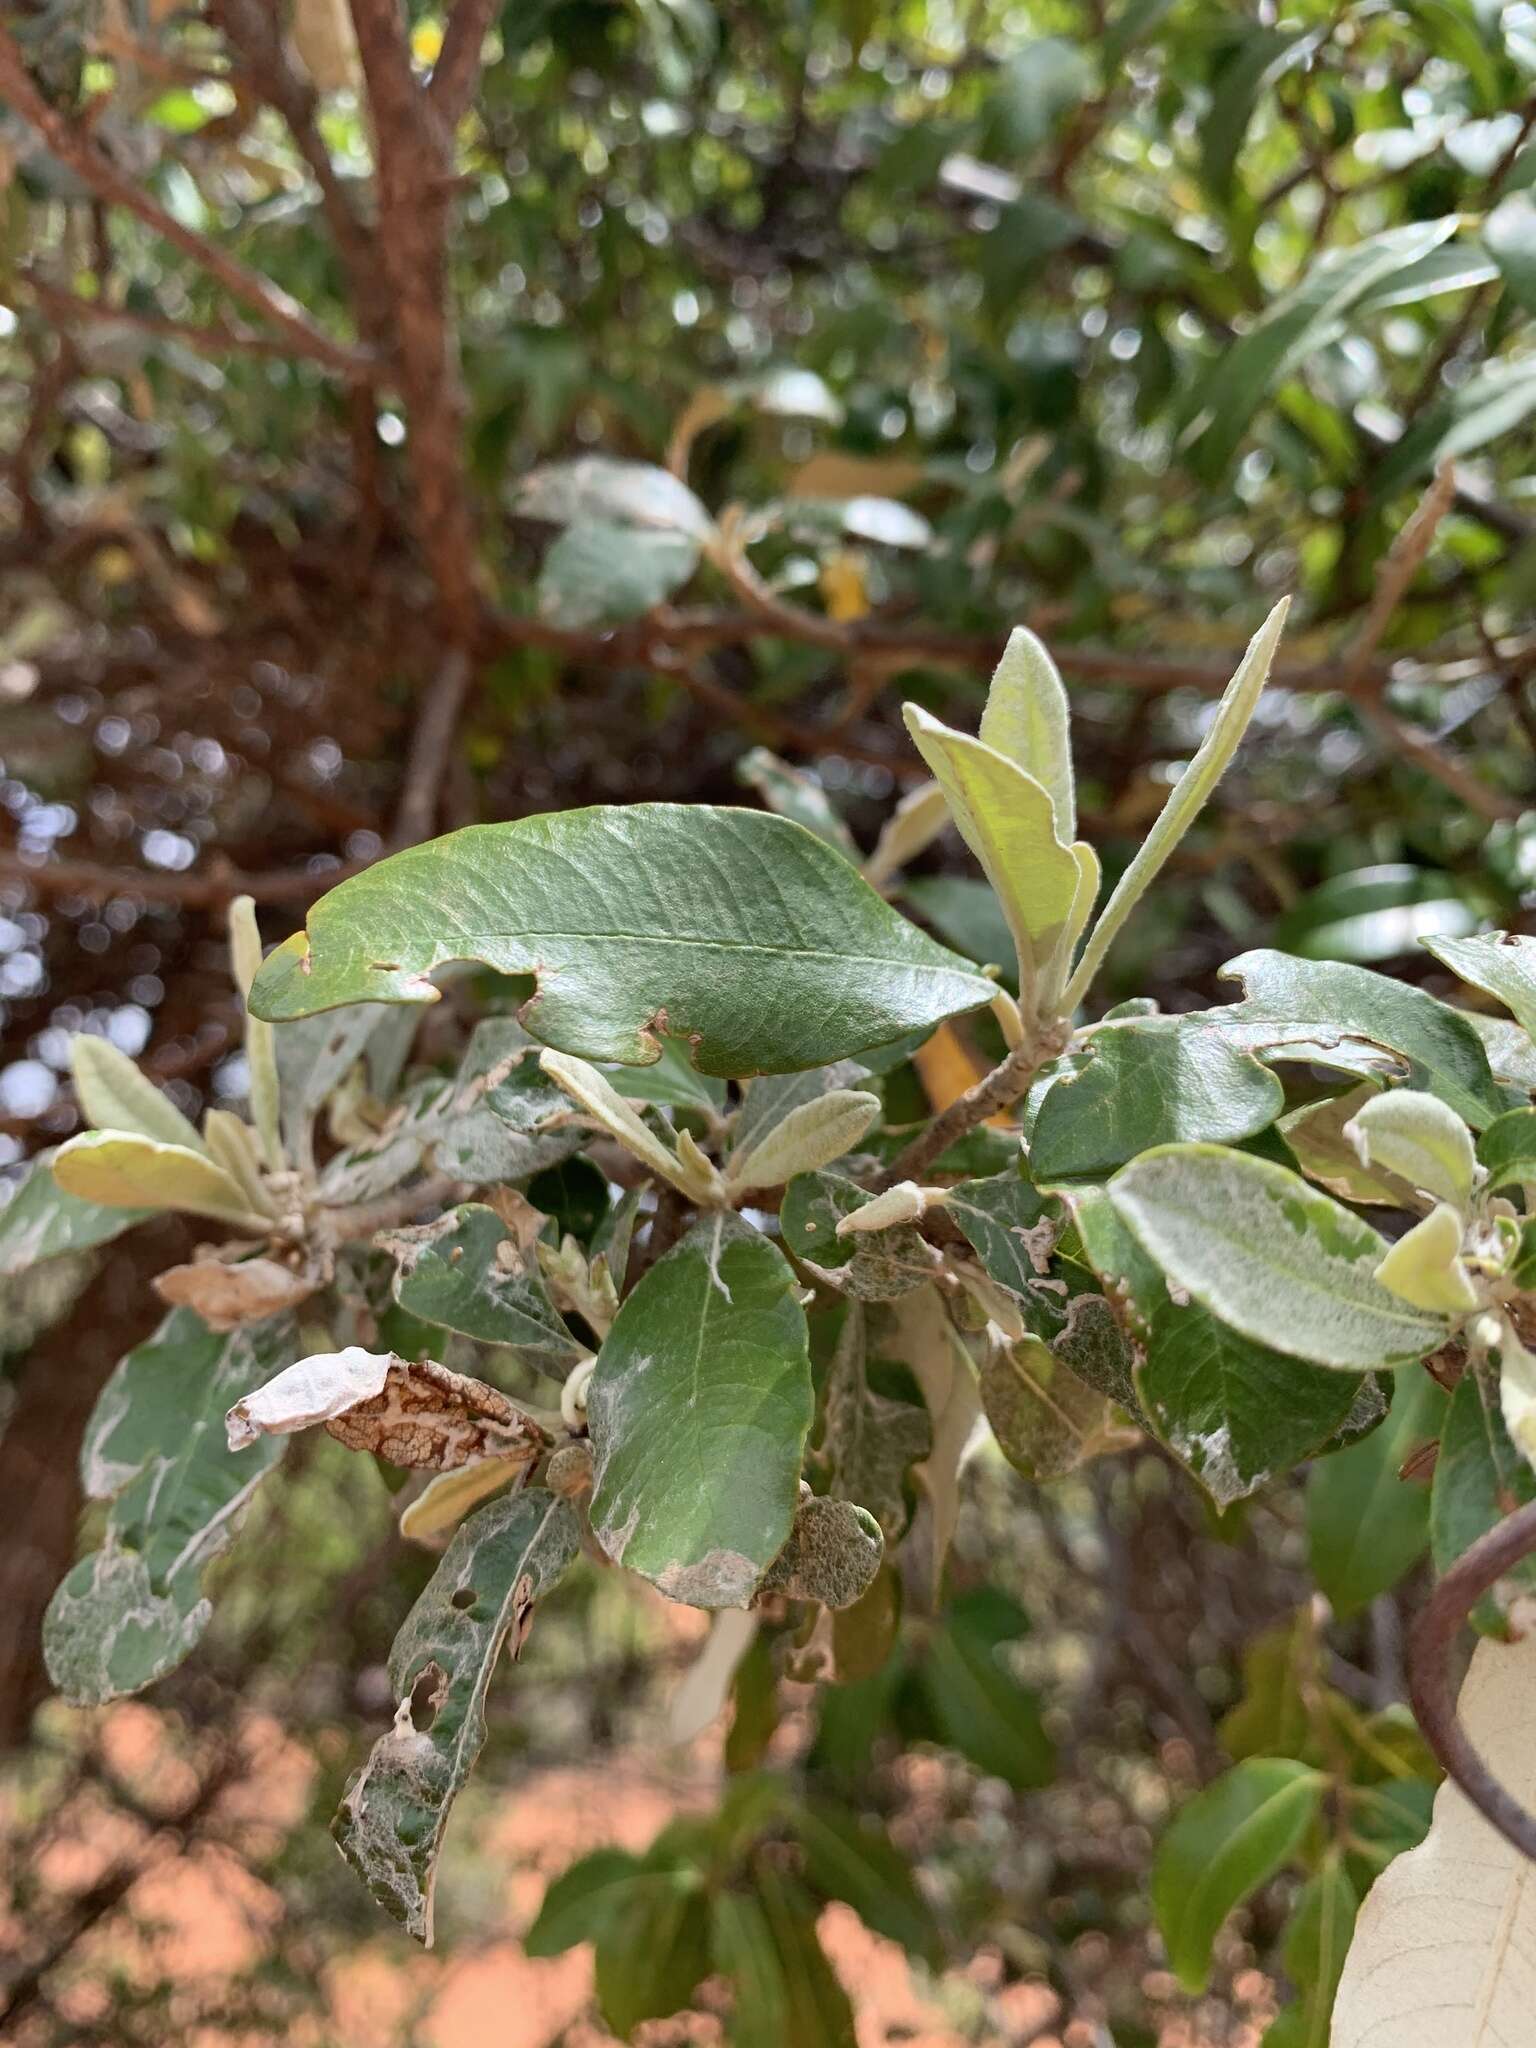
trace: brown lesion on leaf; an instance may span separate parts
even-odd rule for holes
[[[550,1440],[542,1429],[496,1389],[427,1359],[415,1362],[397,1361],[391,1366],[382,1391],[325,1422],[326,1430],[347,1448],[371,1452],[402,1468],[449,1471],[489,1455],[507,1456],[522,1453],[531,1465]]]

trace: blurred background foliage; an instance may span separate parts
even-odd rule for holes
[[[1493,924],[1528,929],[1536,895],[1536,6],[1497,0],[528,0],[411,7],[400,18],[406,77],[442,74],[440,111],[413,129],[361,62],[345,5],[16,0],[0,23],[0,1167],[77,1127],[64,1054],[81,1027],[144,1056],[191,1112],[246,1086],[224,966],[223,906],[249,886],[275,938],[338,871],[422,830],[577,803],[666,797],[751,802],[735,775],[754,744],[812,772],[866,846],[892,801],[920,778],[898,732],[901,695],[965,722],[1012,624],[1049,640],[1073,688],[1086,825],[1113,869],[1198,741],[1213,693],[1273,596],[1299,601],[1279,678],[1220,800],[1117,950],[1107,994],[1189,1007],[1220,994],[1216,969],[1258,943],[1431,977],[1416,940]],[[880,1816],[942,1931],[916,1977],[881,1951],[857,1998],[862,2041],[884,2040],[877,1962],[913,2002],[891,2023],[938,2038],[1116,2044],[1257,2041],[1275,1986],[1253,1967],[1287,1900],[1261,1900],[1204,2002],[1183,1999],[1162,1969],[1145,1902],[1152,1839],[1177,1797],[1239,1751],[1224,1714],[1269,1686],[1281,1713],[1287,1660],[1251,1661],[1265,1630],[1309,1625],[1303,1495],[1288,1489],[1218,1524],[1149,1450],[1040,1491],[984,1465],[961,1524],[956,1595],[987,1636],[969,1721],[936,1713],[920,1683],[818,1700],[751,1659],[727,1735],[666,1747],[666,1699],[696,1650],[679,1622],[602,1579],[557,1596],[452,1859],[446,1962],[401,1961],[341,1877],[318,1820],[386,1706],[379,1660],[430,1562],[395,1537],[383,1479],[323,1443],[269,1490],[259,1528],[225,1570],[219,1621],[149,1707],[91,1719],[36,1707],[37,1619],[77,1535],[73,1453],[93,1396],[117,1356],[151,1321],[145,1277],[178,1254],[169,1226],[68,1279],[74,1306],[33,1346],[50,1306],[6,1281],[0,1491],[16,1508],[0,1565],[1,1809],[12,1895],[2,1913],[15,2038],[457,2040],[465,1969],[510,1971],[492,2008],[497,2040],[600,2039],[568,1964],[522,1961],[543,1881],[589,1847],[639,1849],[672,1812],[710,1809],[723,1760]],[[1315,1653],[1373,1712],[1402,1695],[1397,1599],[1382,1593]],[[951,840],[926,856],[910,901],[943,937],[994,958]],[[215,1871],[249,1937],[200,1974],[179,1946],[168,1869],[208,1903]],[[1382,565],[1422,504],[1433,544],[1396,602],[1384,607]],[[612,1800],[610,1835],[570,1824]]]

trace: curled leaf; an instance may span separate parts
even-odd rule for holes
[[[815,1496],[800,1504],[787,1544],[771,1564],[763,1580],[763,1590],[782,1590],[791,1599],[812,1601],[837,1611],[854,1605],[868,1591],[881,1565],[885,1543],[879,1523],[871,1513],[852,1501]]]
[[[1393,1244],[1375,1269],[1375,1278],[1399,1298],[1427,1312],[1451,1315],[1466,1314],[1478,1306],[1478,1295],[1461,1255],[1465,1223],[1457,1209],[1444,1201]]]
[[[530,1470],[527,1458],[519,1453],[490,1455],[454,1469],[434,1474],[420,1494],[403,1509],[399,1522],[400,1533],[409,1540],[434,1548],[476,1507],[507,1484]]]
[[[154,1278],[154,1289],[167,1304],[194,1308],[211,1329],[225,1332],[287,1310],[309,1298],[322,1283],[322,1275],[311,1267],[297,1270],[269,1258],[254,1258],[234,1264],[211,1257],[170,1268]]]
[[[451,1470],[492,1454],[520,1455],[531,1464],[547,1440],[540,1427],[495,1389],[429,1360],[411,1361],[354,1347],[304,1358],[237,1403],[226,1416],[230,1449],[241,1449],[265,1435],[288,1434],[320,1423],[347,1448],[372,1452],[401,1467]]]

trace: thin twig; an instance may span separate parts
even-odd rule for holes
[[[369,1242],[377,1233],[406,1224],[427,1208],[440,1209],[462,1202],[472,1190],[472,1185],[455,1176],[440,1173],[420,1182],[411,1188],[370,1203],[335,1209],[329,1212],[325,1223],[333,1243]]]
[[[1064,1028],[1029,1038],[956,1100],[901,1151],[875,1184],[880,1188],[921,1175],[957,1140],[1026,1093],[1036,1071],[1061,1051],[1066,1039]]]
[[[198,353],[213,357],[240,353],[291,360],[296,352],[290,337],[217,324],[201,324],[179,320],[99,299],[88,299],[53,285],[24,269],[18,278],[36,301],[60,323],[125,327],[176,342]],[[380,374],[378,364],[362,363],[356,375],[370,382]]]
[[[434,829],[458,723],[471,681],[470,661],[462,649],[451,649],[422,696],[410,744],[403,786],[391,840],[391,849],[397,851],[427,839]]]
[[[1513,1512],[1470,1546],[1442,1576],[1411,1629],[1409,1647],[1409,1695],[1418,1725],[1444,1769],[1479,1813],[1528,1859],[1536,1863],[1536,1819],[1494,1776],[1473,1747],[1458,1716],[1449,1670],[1449,1650],[1477,1602],[1503,1577],[1536,1552],[1536,1505],[1535,1501]]]
[[[176,219],[122,172],[97,144],[43,96],[32,79],[13,34],[0,22],[0,97],[40,136],[51,154],[104,201],[122,207],[174,246],[287,337],[294,352],[348,376],[360,374],[368,359],[331,337],[311,322],[301,306],[279,287]]]
[[[164,873],[114,868],[85,862],[51,860],[37,867],[12,852],[0,851],[0,877],[23,881],[37,893],[53,897],[73,895],[94,903],[121,896],[175,904],[184,908],[221,907],[243,893],[265,902],[308,901],[356,872],[366,863],[338,863],[320,870],[296,869],[244,872],[217,865],[204,872]]]

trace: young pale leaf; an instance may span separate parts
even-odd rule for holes
[[[1428,950],[1465,981],[1503,1003],[1530,1039],[1536,1039],[1536,937],[1526,934],[1495,932],[1467,938],[1439,938],[1423,940]]]
[[[908,1470],[931,1452],[933,1438],[932,1423],[926,1408],[874,1392],[868,1384],[866,1360],[866,1312],[861,1301],[850,1301],[826,1378],[825,1427],[821,1450],[831,1469],[830,1495],[858,1503],[870,1512],[890,1543],[899,1538],[909,1520],[905,1489]]]
[[[903,796],[882,829],[873,850],[862,871],[870,886],[883,887],[938,836],[949,820],[949,808],[943,790],[935,780],[921,784]]]
[[[35,1156],[0,1213],[0,1280],[24,1274],[42,1261],[93,1248],[110,1242],[157,1211],[149,1208],[131,1209],[82,1200],[59,1185],[51,1169],[55,1154],[50,1152]]]
[[[226,1172],[239,1188],[249,1210],[254,1214],[276,1214],[277,1206],[261,1178],[262,1159],[255,1134],[245,1121],[232,1113],[214,1108],[205,1112],[203,1137],[208,1156]]]
[[[1202,1992],[1208,1979],[1213,1942],[1226,1916],[1290,1861],[1317,1812],[1327,1781],[1322,1773],[1292,1759],[1252,1758],[1238,1764],[1184,1806],[1159,1845],[1152,1876],[1152,1905],[1174,1972],[1189,1993]]]
[[[75,1704],[98,1704],[141,1690],[181,1662],[200,1638],[212,1612],[201,1586],[205,1567],[225,1549],[247,1501],[281,1454],[280,1442],[263,1442],[254,1458],[236,1458],[225,1445],[224,1414],[231,1402],[265,1382],[294,1353],[294,1322],[284,1316],[226,1335],[216,1335],[189,1309],[176,1309],[150,1339],[121,1360],[97,1403],[82,1446],[81,1477],[86,1496],[109,1502],[101,1547],[80,1561],[55,1591],[44,1624],[44,1647],[50,1673],[63,1695]]]
[[[1055,1479],[1085,1460],[1105,1438],[1109,1404],[1103,1395],[1076,1377],[1039,1338],[1026,1335],[1013,1343],[991,1345],[980,1375],[980,1397],[989,1424],[1009,1464],[1034,1483]]]
[[[1110,1199],[1121,1218],[1177,1285],[1242,1335],[1292,1356],[1341,1370],[1366,1371],[1418,1358],[1445,1340],[1447,1321],[1401,1301],[1374,1276],[1389,1247],[1371,1227],[1283,1166],[1216,1145],[1162,1147],[1125,1166],[1109,1186]]]
[[[814,1171],[840,1158],[858,1143],[882,1113],[880,1096],[865,1091],[835,1090],[798,1105],[751,1146],[733,1151],[726,1176],[726,1187],[732,1191],[781,1185],[799,1173]]]
[[[943,874],[912,877],[902,884],[902,896],[946,942],[970,960],[997,968],[1005,985],[1016,987],[1013,936],[996,895],[987,882],[970,877]]]
[[[319,1424],[346,1447],[379,1455],[394,1465],[412,1469],[450,1470],[489,1455],[519,1456],[531,1466],[548,1441],[540,1427],[496,1389],[427,1359],[408,1361],[391,1354],[374,1354],[355,1346],[335,1354],[315,1354],[294,1364],[232,1406],[226,1419],[230,1450],[238,1451],[265,1437],[289,1434]]]
[[[1183,1141],[1235,1142],[1268,1127],[1285,1106],[1281,1082],[1252,1055],[1207,1026],[1181,1028],[1174,1020],[1144,1019],[1104,1027],[1087,1039],[1088,1061],[1047,1088],[1029,1132],[1030,1169],[1037,1182],[1087,1177],[1108,1172],[1154,1146]]]
[[[755,790],[769,809],[804,826],[849,860],[857,863],[859,850],[845,822],[834,809],[819,778],[781,759],[765,747],[754,747],[736,764],[736,781]]]
[[[480,1203],[451,1209],[431,1223],[399,1230],[380,1240],[379,1247],[396,1261],[393,1291],[399,1305],[424,1321],[486,1343],[513,1347],[527,1363],[558,1377],[584,1353],[551,1302],[532,1239],[522,1243],[494,1209]],[[534,1237],[540,1219],[530,1210]]]
[[[799,1506],[788,1542],[770,1566],[763,1580],[763,1590],[781,1590],[791,1599],[815,1602],[834,1611],[852,1607],[869,1590],[883,1560],[884,1542],[880,1524],[868,1510],[850,1501],[828,1497],[813,1497]]]
[[[1344,1424],[1359,1389],[1353,1377],[1302,1362],[1238,1334],[1190,1298],[1174,1299],[1159,1267],[1120,1220],[1103,1189],[1084,1189],[1071,1194],[1071,1208],[1088,1260],[1117,1307],[1125,1332],[1135,1348],[1135,1393],[1150,1425],[1222,1508],[1244,1498],[1318,1449]],[[1070,1317],[1082,1318],[1076,1301],[1093,1302],[1093,1295],[1079,1295],[1068,1306]],[[1054,1346],[1063,1346],[1066,1336],[1054,1335]]]
[[[515,1480],[526,1476],[530,1465],[522,1452],[486,1456],[470,1464],[434,1474],[420,1494],[402,1511],[398,1526],[404,1538],[435,1548],[439,1539],[449,1535],[471,1510]]]
[[[1461,1256],[1464,1222],[1461,1212],[1443,1201],[1391,1246],[1375,1269],[1375,1277],[1398,1298],[1428,1313],[1452,1317],[1465,1315],[1478,1305],[1478,1295]]]
[[[332,890],[310,912],[307,928],[267,958],[252,994],[256,1012],[280,1021],[360,1000],[427,1002],[437,999],[429,975],[447,962],[469,958],[539,984],[520,1014],[527,1029],[551,1046],[590,1059],[645,1064],[657,1057],[653,1028],[694,1039],[696,1063],[707,1074],[739,1076],[822,1065],[991,1000],[990,984],[898,916],[839,855],[802,828],[768,814],[703,806],[634,803],[470,828],[394,856]]]
[[[279,1082],[273,1025],[251,1014],[247,1005],[245,1020],[245,1045],[248,1070],[251,1117],[268,1167],[276,1172],[285,1165],[280,1124]],[[234,898],[229,907],[229,924],[234,978],[243,1003],[247,1003],[252,982],[262,962],[262,946],[252,897],[245,895]]]
[[[1427,1550],[1430,1530],[1429,1489],[1399,1477],[1406,1460],[1436,1438],[1446,1412],[1446,1395],[1420,1366],[1408,1365],[1394,1375],[1388,1419],[1363,1440],[1318,1461],[1308,1476],[1306,1506],[1309,1565],[1339,1619],[1349,1619],[1397,1583]]]
[[[733,1153],[744,1152],[762,1141],[769,1131],[799,1107],[832,1092],[860,1089],[870,1070],[860,1061],[846,1060],[801,1073],[761,1077],[748,1083],[732,1125],[731,1138]]]
[[[611,1558],[648,1578],[669,1598],[708,1608],[744,1606],[789,1537],[797,1503],[802,1450],[814,1411],[805,1323],[790,1269],[776,1248],[736,1218],[720,1215],[702,1222],[642,1278],[619,1310],[588,1386],[587,1415],[597,1465],[590,1514],[594,1535]]]
[[[491,1503],[463,1523],[396,1638],[389,1661],[389,1682],[398,1703],[393,1727],[376,1742],[363,1769],[349,1787],[332,1827],[339,1847],[378,1901],[427,1947],[433,1940],[433,1892],[438,1856],[453,1801],[471,1772],[485,1737],[485,1695],[505,1641],[520,1649],[536,1603],[564,1574],[579,1546],[579,1521],[570,1504],[538,1491]]]
[[[1396,1074],[1439,1098],[1475,1129],[1481,1129],[1507,1106],[1492,1076],[1483,1042],[1466,1017],[1413,986],[1347,963],[1296,959],[1270,950],[1255,950],[1226,963],[1220,976],[1244,984],[1244,1001],[1199,1014],[1240,1043],[1279,1058],[1322,1065],[1372,1078]]]
[[[716,1722],[729,1703],[738,1671],[758,1637],[760,1622],[758,1615],[734,1608],[715,1612],[704,1646],[681,1680],[670,1702],[667,1724],[668,1741],[689,1744]]]
[[[910,703],[903,711],[910,735],[942,786],[958,829],[985,872],[1003,908],[1018,958],[1020,998],[1026,1013],[1034,1013],[1046,973],[1065,938],[1080,885],[1080,868],[1071,847],[1057,838],[1055,810],[1049,791],[1013,761],[979,740],[951,729]]]
[[[236,1229],[266,1235],[271,1218],[249,1212],[239,1185],[203,1151],[200,1139],[196,1150],[115,1132],[91,1131],[71,1139],[53,1155],[52,1170],[58,1185],[71,1195],[111,1207],[180,1210],[217,1219]]]
[[[1394,1089],[1367,1099],[1344,1127],[1344,1134],[1354,1145],[1362,1165],[1394,1174],[1437,1200],[1464,1212],[1472,1194],[1476,1165],[1472,1135],[1463,1119],[1434,1095],[1411,1089]]]
[[[1054,807],[1056,837],[1064,844],[1072,843],[1077,829],[1068,697],[1058,670],[1042,641],[1025,628],[1014,629],[991,681],[979,731],[979,740],[1012,761],[1048,792]]]
[[[1488,1172],[1488,1187],[1490,1192],[1512,1185],[1536,1185],[1536,1109],[1517,1109],[1498,1119],[1483,1133],[1478,1148],[1479,1159]]]
[[[593,1120],[651,1170],[697,1202],[717,1201],[721,1192],[717,1173],[706,1160],[699,1171],[659,1138],[598,1069],[580,1058],[547,1050],[540,1057],[540,1069],[587,1112]]]
[[[1437,1570],[1444,1571],[1476,1541],[1514,1509],[1536,1499],[1536,1475],[1511,1439],[1503,1417],[1501,1400],[1483,1372],[1468,1369],[1456,1387],[1442,1428],[1430,1504],[1429,1523],[1432,1554]],[[1509,1632],[1507,1595],[1528,1594],[1536,1582],[1536,1561],[1525,1560],[1474,1609],[1474,1623],[1484,1633],[1505,1637]]]
[[[1454,1782],[1447,1780],[1436,1793],[1431,1831],[1420,1845],[1392,1861],[1365,1898],[1334,2003],[1331,2048],[1514,2048],[1531,2038],[1531,1958],[1536,1952],[1536,1891],[1526,1859],[1478,1813]],[[1482,1641],[1474,1652],[1458,1703],[1458,1718],[1477,1753],[1509,1794],[1528,1809],[1536,1802],[1536,1745],[1530,1740],[1530,1702],[1536,1694],[1536,1636],[1505,1646]]]
[[[1412,1209],[1423,1206],[1413,1187],[1393,1174],[1363,1166],[1353,1143],[1345,1134],[1360,1108],[1379,1093],[1376,1082],[1365,1082],[1341,1095],[1306,1105],[1279,1118],[1276,1127],[1306,1175],[1348,1204]]]
[[[1509,1316],[1502,1314],[1495,1318],[1497,1333],[1494,1341],[1498,1356],[1501,1412],[1511,1441],[1531,1466],[1536,1466],[1536,1356],[1524,1345]]]
[[[120,1049],[106,1039],[77,1032],[69,1042],[71,1074],[79,1106],[87,1122],[97,1130],[131,1134],[203,1155],[204,1143],[193,1125]]]
[[[1092,931],[1061,1001],[1062,1014],[1071,1015],[1090,987],[1111,943],[1171,856],[1225,773],[1247,728],[1264,687],[1291,602],[1282,598],[1251,640],[1197,752],[1172,791],[1138,851],[1125,870]]]

